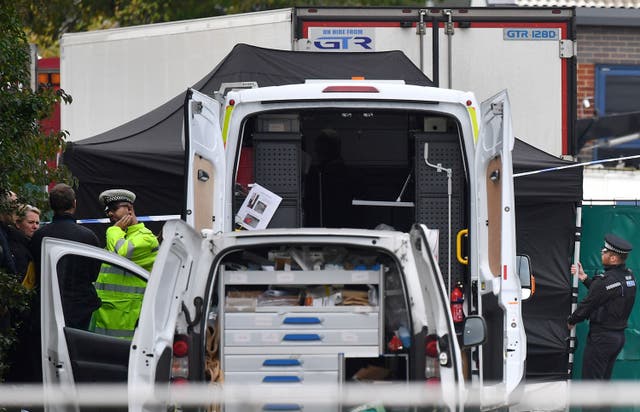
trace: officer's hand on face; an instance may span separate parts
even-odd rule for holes
[[[575,275],[577,274],[580,281],[584,281],[587,277],[586,273],[584,271],[580,262],[576,263],[578,264],[573,264],[571,267],[571,272],[574,276]]]
[[[124,216],[115,223],[115,226],[119,226],[122,230],[126,230],[128,226],[130,226],[133,222],[133,217],[131,214],[127,214]]]
[[[572,329],[576,326],[568,323],[567,322],[567,326],[570,331]]]

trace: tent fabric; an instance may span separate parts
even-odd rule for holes
[[[544,172],[515,178],[515,195],[517,203],[543,203],[566,202],[577,202],[582,200],[582,182],[583,168],[575,167]],[[514,174],[572,165],[570,161],[562,160],[532,146],[519,139],[516,139],[512,155],[514,168]]]
[[[97,198],[101,191],[116,187],[132,190],[137,194],[136,211],[140,216],[177,214],[181,212],[184,193],[184,151],[181,138],[185,92],[145,115],[126,124],[91,138],[68,144],[63,160],[79,181],[77,218],[99,218],[103,213]],[[529,346],[528,376],[538,376],[543,365],[551,371],[546,377],[562,377],[568,357],[561,332],[570,308],[571,293],[567,279],[568,265],[573,253],[573,234],[575,230],[575,205],[582,197],[582,169],[574,168],[515,178],[518,253],[530,255],[538,286],[536,294],[524,307]],[[223,82],[257,81],[260,86],[303,82],[308,78],[349,78],[357,74],[370,79],[404,79],[406,83],[428,86],[433,84],[402,52],[350,53],[320,53],[271,50],[240,44],[215,68],[193,87],[211,96]],[[517,139],[513,154],[515,173],[571,164],[545,153]],[[531,360],[540,354],[540,362]]]
[[[517,254],[529,255],[536,282],[536,292],[531,298],[523,303],[523,315],[527,337],[527,366],[526,377],[530,380],[561,380],[567,378],[568,364],[566,318],[570,315],[572,282],[570,271],[575,245],[574,236],[576,225],[576,209],[582,199],[582,167],[575,167],[548,171],[515,178]],[[532,171],[551,169],[574,164],[546,153],[516,138],[513,152],[514,174]]]
[[[134,191],[137,195],[136,210],[139,215],[160,215],[175,214],[182,211],[184,154],[181,138],[183,123],[183,105],[186,95],[186,91],[156,109],[132,121],[91,138],[69,143],[62,159],[79,181],[77,216],[82,219],[99,217],[103,214],[96,198],[101,191],[114,187],[120,187]],[[332,53],[296,52],[261,48],[239,43],[220,64],[192,87],[210,96],[219,90],[222,83],[256,81],[260,87],[298,83],[304,83],[305,79],[349,79],[355,76],[362,76],[374,80],[402,79],[408,84],[432,86],[432,82],[400,51],[361,53]]]

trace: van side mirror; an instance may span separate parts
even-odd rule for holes
[[[471,347],[480,345],[484,343],[486,339],[486,325],[485,321],[481,316],[475,315],[469,315],[465,320],[463,325],[462,340],[462,347]]]
[[[535,292],[535,279],[532,273],[531,264],[529,256],[525,255],[518,255],[516,258],[516,271],[521,283],[521,298],[523,301],[529,299]]]

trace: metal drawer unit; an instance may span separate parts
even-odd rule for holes
[[[344,358],[377,357],[383,352],[384,327],[383,299],[384,295],[383,268],[373,270],[255,271],[222,271],[219,294],[223,310],[219,318],[221,331],[221,360],[226,382],[233,382],[298,387],[302,384],[337,383],[344,381]],[[334,306],[246,306],[234,312],[227,304],[227,287],[256,286],[256,289],[281,287],[305,289],[314,286],[329,286],[348,289],[349,285],[368,286],[375,287],[379,305]],[[269,410],[269,404],[265,408],[255,406],[255,410]],[[312,405],[297,405],[308,411]],[[231,404],[225,411],[235,410]]]

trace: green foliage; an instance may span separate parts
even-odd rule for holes
[[[47,160],[54,159],[63,147],[66,135],[60,132],[52,132],[47,135],[43,134],[38,121],[50,115],[55,102],[62,100],[69,101],[70,97],[63,92],[45,88],[34,92],[30,87],[30,73],[29,69],[30,55],[28,45],[21,20],[14,3],[6,0],[0,0],[0,82],[0,213],[7,211],[10,206],[6,195],[8,190],[12,190],[18,194],[20,201],[44,208],[48,206],[43,188],[52,181],[70,181],[71,177],[66,169],[47,166]],[[28,309],[28,292],[22,287],[20,278],[0,272],[0,322],[7,321],[9,314],[15,320]],[[17,327],[15,322],[8,329],[4,328],[0,333],[0,378],[6,369],[7,352],[15,343],[15,331],[12,327]]]
[[[70,97],[61,90],[56,91],[50,88],[44,88],[34,91],[30,88],[29,49],[22,23],[12,2],[5,0],[0,0],[0,25],[3,29],[0,34],[0,190],[12,190],[20,195],[21,200],[42,208],[47,208],[46,198],[42,188],[53,181],[70,181],[71,177],[66,169],[49,167],[47,163],[53,161],[64,146],[66,136],[65,132],[52,132],[45,135],[37,122],[51,115],[55,102],[62,100],[69,103]]]

